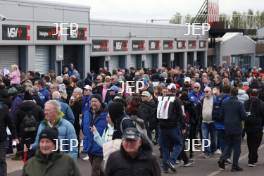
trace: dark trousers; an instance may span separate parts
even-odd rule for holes
[[[233,167],[238,167],[238,163],[241,151],[241,134],[229,135],[231,134],[226,134],[225,137],[225,148],[223,153],[220,158],[220,161],[224,161],[230,157],[233,150]]]
[[[6,143],[7,142],[3,141],[1,142],[0,143],[0,176],[5,176],[7,175],[7,171],[6,156],[6,146],[7,148]]]
[[[218,129],[216,130],[217,136],[217,149],[220,149],[222,153],[224,151],[225,145],[225,131],[222,129]]]
[[[96,156],[92,155],[89,155],[89,159],[92,167],[92,175],[90,176],[102,176],[104,175],[102,169],[103,157]]]
[[[251,164],[257,163],[258,159],[258,149],[261,143],[263,134],[260,130],[259,132],[253,133],[247,133],[247,143],[249,152],[248,159],[248,163]]]

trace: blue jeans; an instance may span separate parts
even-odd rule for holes
[[[224,129],[218,129],[216,130],[217,136],[217,148],[221,150],[223,153],[225,146],[225,133]]]
[[[204,153],[208,155],[213,153],[214,151],[215,153],[216,147],[216,134],[214,122],[210,123],[207,123],[203,122],[202,125],[202,138],[204,139],[208,139],[203,142],[205,146],[208,146],[208,147],[203,148],[205,149]],[[208,145],[208,141],[207,140],[210,140],[211,144],[209,147]],[[210,134],[210,139],[209,137]]]
[[[182,150],[183,144],[183,139],[181,131],[179,128],[175,127],[176,128],[160,129],[160,144],[162,152],[163,160],[163,169],[168,169],[168,162],[173,162],[174,158],[178,158],[178,157]],[[172,150],[171,154],[170,151],[170,150]],[[173,148],[169,147],[172,146]]]

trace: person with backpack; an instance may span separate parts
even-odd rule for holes
[[[246,101],[245,101],[244,105],[248,116],[246,121],[245,122],[245,129],[247,136],[247,142],[249,154],[248,155],[248,166],[251,167],[255,167],[257,162],[258,162],[258,149],[261,143],[263,134],[263,131],[262,131],[264,123],[264,102],[259,99],[258,96],[258,92],[256,89],[252,89],[250,93],[250,99]]]
[[[15,126],[9,115],[9,109],[6,103],[6,99],[8,98],[8,93],[6,89],[5,88],[4,84],[0,82],[0,124],[0,175],[2,176],[6,176],[7,174],[6,154],[7,139],[7,135],[6,128],[8,127],[11,131],[14,142],[15,140],[18,144],[18,139],[17,141]]]
[[[16,128],[19,135],[19,138],[21,142],[21,144],[22,148],[25,144],[28,150],[31,144],[33,144],[36,136],[39,124],[44,118],[44,113],[41,107],[37,105],[33,99],[33,98],[29,91],[24,92],[24,100],[20,106],[18,108],[15,114],[16,124]],[[24,158],[25,161],[29,158]]]

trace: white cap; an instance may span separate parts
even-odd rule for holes
[[[171,90],[172,89],[176,89],[176,85],[173,83],[172,83],[168,85],[167,88],[167,89]]]
[[[85,84],[84,89],[91,90],[92,92],[92,87],[90,85],[86,85]]]
[[[185,77],[184,82],[191,82],[191,78],[189,77]]]

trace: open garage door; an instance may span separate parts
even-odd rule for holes
[[[91,72],[99,73],[99,69],[102,68],[106,67],[105,66],[105,56],[94,56],[90,58],[91,64],[90,63],[90,68]]]

